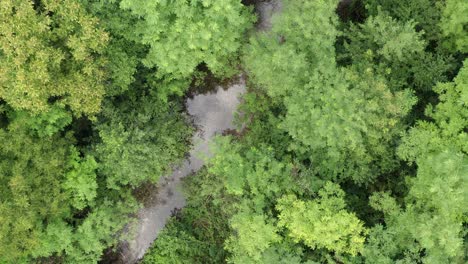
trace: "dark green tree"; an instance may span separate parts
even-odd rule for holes
[[[423,32],[417,32],[415,28],[417,24],[411,20],[405,20],[401,21],[393,18],[382,12],[369,17],[363,24],[352,24],[345,32],[344,54],[340,54],[340,59],[353,65],[363,71],[369,68],[374,69],[378,75],[384,77],[388,82],[389,88],[393,91],[398,91],[409,88],[421,92],[428,92],[438,81],[446,81],[446,73],[453,67],[451,58],[446,55],[433,53],[426,51],[428,42],[423,39]]]
[[[468,187],[468,160],[466,156],[468,152],[467,135],[466,131],[468,124],[468,103],[467,99],[468,75],[468,67],[464,66],[460,71],[454,82],[438,84],[435,89],[439,93],[440,103],[434,107],[428,106],[426,113],[434,121],[420,121],[403,139],[403,143],[399,149],[399,155],[409,162],[417,164],[418,170],[415,178],[409,178],[409,193],[404,199],[403,208],[387,193],[377,193],[372,196],[370,201],[372,206],[384,212],[385,218],[385,227],[378,225],[371,230],[368,244],[364,253],[367,263],[393,263],[397,261],[432,263],[463,263],[466,256],[464,242],[468,212],[468,202],[465,191]]]
[[[170,103],[165,103],[150,95],[137,95],[129,92],[126,96],[122,96],[122,100],[109,101],[105,103],[96,125],[100,140],[93,147],[93,152],[100,164],[99,171],[106,176],[107,187],[117,189],[123,186],[137,187],[145,181],[156,183],[158,179],[168,173],[177,160],[182,158],[190,145],[189,141],[193,130],[189,128],[184,117],[181,113],[180,105],[174,102]]]
[[[404,23],[412,21],[415,23],[416,28],[423,36],[426,41],[439,42],[441,34],[441,29],[437,26],[441,20],[442,10],[445,1],[429,0],[419,0],[411,1],[389,0],[385,1],[371,0],[365,0],[365,6],[370,16],[376,16],[383,12],[390,16],[399,20]]]

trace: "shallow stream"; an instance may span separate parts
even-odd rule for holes
[[[205,164],[201,157],[210,155],[209,146],[212,139],[215,135],[229,129],[234,129],[233,120],[241,95],[246,91],[244,75],[240,75],[237,80],[225,87],[218,86],[213,93],[195,95],[191,98],[187,99],[186,104],[188,114],[192,117],[198,132],[192,137],[193,146],[188,157],[179,167],[175,168],[171,175],[162,179],[146,200],[150,201],[137,214],[136,232],[134,238],[120,245],[118,260],[112,263],[135,263],[141,259],[163,228],[175,210],[184,207],[186,202],[181,189],[181,181],[184,177],[197,171]],[[271,16],[281,9],[281,2],[277,0],[260,1],[254,6],[258,16],[257,31],[265,31],[271,29]]]
[[[181,208],[185,206],[185,198],[181,191],[181,180],[186,176],[198,171],[204,164],[202,157],[209,156],[209,147],[211,139],[217,134],[229,129],[234,129],[233,119],[239,100],[240,95],[245,92],[245,86],[244,79],[241,75],[236,82],[228,87],[218,87],[214,93],[196,95],[191,99],[187,99],[186,104],[188,112],[193,119],[195,124],[198,129],[192,139],[193,145],[188,158],[168,177],[161,179],[154,193],[151,193],[147,200],[152,201],[139,211],[137,217],[138,221],[136,225],[136,235],[134,239],[125,243],[121,246],[120,259],[120,263],[134,263],[143,257],[146,251],[161,231],[176,208]]]

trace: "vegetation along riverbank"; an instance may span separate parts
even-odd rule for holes
[[[389,264],[394,263],[467,264],[468,216],[468,4],[466,0],[97,0],[0,0],[0,263],[143,263],[147,264],[186,263],[280,263]]]

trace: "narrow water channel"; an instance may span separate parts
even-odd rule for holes
[[[152,201],[139,211],[137,216],[136,231],[134,238],[120,245],[118,263],[126,263],[133,264],[140,260],[164,227],[175,209],[184,207],[186,202],[181,190],[181,181],[184,177],[197,171],[205,164],[202,157],[210,155],[209,150],[210,142],[214,136],[228,129],[234,129],[233,121],[235,112],[240,101],[240,96],[246,91],[244,75],[240,75],[237,80],[226,87],[218,86],[216,90],[212,93],[196,95],[186,101],[187,112],[193,119],[198,132],[192,137],[193,146],[188,157],[178,168],[174,169],[173,174],[161,180],[155,192],[150,194],[148,201]],[[258,15],[257,31],[268,31],[271,27],[271,16],[281,9],[281,1],[277,0],[270,1],[259,1],[256,5],[255,9]]]
[[[138,220],[136,234],[135,238],[122,246],[121,253],[121,263],[134,263],[142,257],[163,228],[170,217],[174,209],[184,207],[185,203],[185,199],[181,191],[181,180],[186,176],[198,171],[203,165],[203,156],[210,156],[209,147],[211,139],[217,134],[227,129],[234,129],[233,120],[234,114],[239,103],[240,95],[245,92],[245,84],[243,76],[239,76],[238,81],[228,87],[218,87],[214,93],[196,95],[191,99],[186,100],[187,111],[193,119],[195,124],[198,129],[192,140],[194,146],[190,152],[189,158],[184,161],[181,166],[175,169],[172,175],[161,180],[157,192],[152,194],[155,197],[149,197],[152,203],[141,209],[138,213]]]

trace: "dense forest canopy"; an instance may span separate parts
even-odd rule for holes
[[[176,212],[143,259],[143,263],[436,263],[467,263],[468,240],[468,0],[349,0],[257,0],[0,0],[0,263],[95,263],[106,260],[106,252],[117,250],[119,243],[129,239],[136,212],[143,205],[138,192],[144,185],[155,184],[183,159],[193,143],[191,139],[195,129],[187,117],[184,102],[192,87],[203,86],[208,76],[220,82],[242,72],[247,80],[247,92],[243,95],[237,118],[240,132],[216,137],[212,149],[213,155],[199,172],[187,178],[183,184],[188,206]],[[269,1],[281,4],[281,10],[272,16],[272,29],[256,30],[257,4]]]

